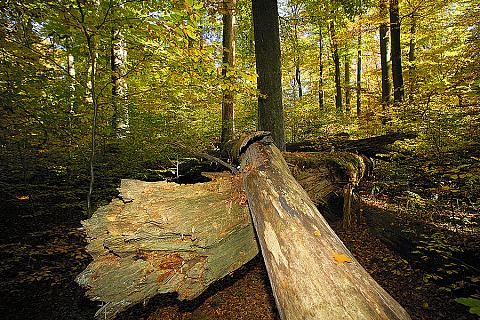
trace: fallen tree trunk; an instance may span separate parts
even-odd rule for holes
[[[286,145],[287,151],[294,152],[323,152],[332,150],[346,152],[352,152],[364,155],[368,157],[378,157],[379,154],[386,154],[392,151],[389,146],[395,142],[407,139],[412,139],[416,137],[416,134],[410,133],[390,133],[356,140],[350,140],[340,137],[334,138],[324,144],[320,144],[309,141],[299,142]]]
[[[180,299],[190,300],[198,296],[212,283],[239,268],[259,252],[248,210],[241,177],[227,174],[208,174],[212,181],[200,184],[185,185],[163,182],[150,183],[133,180],[123,180],[120,190],[120,198],[101,208],[90,219],[83,222],[89,241],[87,250],[95,259],[77,278],[77,282],[87,289],[87,296],[105,303],[97,313],[97,318],[110,319],[130,306],[145,301],[159,293],[177,292]],[[294,316],[297,309],[301,311],[309,303],[323,308],[317,318],[325,317],[327,313],[336,318],[344,315],[340,310],[355,305],[364,308],[357,320],[368,314],[370,319],[390,315],[384,319],[394,319],[401,309],[365,272],[354,259],[349,265],[326,260],[346,257],[348,261],[350,255],[316,210],[315,206],[298,184],[294,185],[289,171],[279,150],[271,151],[272,158],[260,156],[252,159],[259,145],[269,150],[268,135],[258,132],[238,145],[239,154],[244,154],[243,170],[250,195],[248,201],[252,210],[260,206],[277,209],[286,206],[299,214],[292,218],[296,229],[285,233],[292,237],[290,242],[278,235],[279,229],[271,223],[292,223],[288,219],[284,221],[285,213],[278,211],[281,216],[267,221],[270,225],[265,239],[265,228],[259,234],[260,240],[274,248],[282,242],[280,261],[285,259],[294,272],[300,272],[304,282],[314,283],[319,292],[313,293],[307,290],[302,295],[288,290],[286,294],[278,294],[276,288],[280,288],[290,281],[283,272],[273,278],[275,294],[282,303],[291,299],[293,304],[286,307],[279,303],[279,308],[286,319],[311,318],[311,311]],[[307,154],[286,154],[291,170],[318,204],[325,204],[331,199],[338,200],[333,195],[346,195],[345,190],[351,190],[367,170],[361,156],[341,153]],[[275,183],[263,189],[252,189],[252,177],[258,174],[261,178],[257,181],[263,185],[262,179]],[[290,246],[298,246],[305,249],[305,245],[315,244],[308,258],[305,251],[296,258]],[[370,309],[363,305],[359,291],[364,292],[363,299],[372,299]],[[302,291],[300,282],[294,276],[290,286]],[[311,261],[319,264],[317,273],[309,272]],[[333,294],[339,295],[336,299],[316,300]],[[272,256],[264,252],[268,267],[272,261]],[[355,315],[358,310],[353,307],[345,312]],[[281,194],[283,198],[267,196],[272,192]],[[302,230],[298,225],[298,221],[307,223]],[[383,298],[385,303],[381,305],[375,298]],[[352,283],[358,285],[357,291],[351,288]],[[327,261],[318,260],[318,254]],[[269,272],[276,269],[270,265]],[[307,268],[299,271],[298,266]]]
[[[249,201],[249,205],[277,305],[282,319],[411,319],[406,312],[386,291],[382,289],[354,258],[326,222],[306,193],[290,173],[287,165],[280,152],[272,143],[268,136],[259,141],[253,142],[241,156],[245,190]]]
[[[100,319],[113,319],[115,315],[133,305],[144,302],[160,293],[177,292],[180,299],[191,300],[198,296],[212,283],[237,269],[257,255],[258,248],[241,184],[240,177],[223,174],[210,174],[211,182],[187,185],[163,182],[144,182],[136,180],[122,180],[119,199],[114,199],[109,205],[99,208],[91,218],[83,222],[89,243],[86,250],[95,260],[75,279],[79,284],[87,289],[87,294],[91,299],[105,302],[95,315]]]
[[[358,222],[357,212],[352,209],[353,195],[353,191],[358,185],[362,178],[369,175],[373,168],[371,161],[367,158],[362,156],[350,153],[340,152],[324,153],[282,153],[289,166],[290,171],[297,181],[307,193],[310,199],[314,202],[316,206],[321,208],[323,216],[329,220],[334,221],[343,218],[343,222],[346,227],[350,227]],[[343,203],[343,208],[339,209],[338,205],[341,200]],[[336,205],[332,209],[332,203]]]

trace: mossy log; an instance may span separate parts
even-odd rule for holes
[[[314,152],[336,150],[334,151],[351,152],[361,154],[368,157],[378,157],[379,154],[387,154],[391,152],[390,146],[397,141],[401,141],[407,139],[414,139],[417,135],[413,133],[387,133],[387,134],[376,136],[355,140],[348,140],[348,133],[346,136],[340,135],[334,137],[322,143],[308,141],[304,141],[295,143],[287,144],[287,151],[295,152],[299,151],[308,152]]]
[[[297,181],[307,193],[312,201],[319,207],[323,209],[322,215],[332,221],[342,217],[345,226],[353,226],[358,220],[357,213],[352,209],[353,195],[353,191],[364,177],[368,176],[373,168],[370,160],[364,156],[351,153],[341,152],[291,153],[285,151],[283,155],[289,166],[290,171]],[[335,204],[339,199],[343,199],[343,210],[338,211],[338,208],[330,208],[331,204]]]
[[[90,219],[82,222],[88,237],[87,251],[91,254],[94,260],[76,279],[79,284],[87,289],[87,295],[93,300],[98,300],[104,303],[96,315],[100,319],[110,319],[130,306],[145,301],[159,293],[177,292],[180,299],[192,299],[198,296],[212,283],[237,269],[257,255],[258,248],[246,202],[246,197],[242,190],[240,177],[224,174],[208,174],[212,181],[200,184],[185,185],[163,182],[144,182],[136,180],[122,180],[119,199],[115,199],[109,204],[97,210]]]
[[[411,319],[405,310],[383,289],[375,281],[355,259],[329,226],[307,194],[291,174],[284,159],[269,137],[265,137],[260,141],[253,142],[240,157],[245,190],[256,231],[281,319]]]

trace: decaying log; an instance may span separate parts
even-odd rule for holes
[[[354,258],[329,226],[307,194],[290,173],[287,164],[279,151],[267,138],[250,144],[241,156],[245,190],[247,194],[250,209],[281,319],[411,319],[406,312],[386,291],[382,289]]]
[[[298,142],[297,143],[287,144],[287,151],[294,152],[300,151],[301,152],[311,152],[332,151],[352,152],[364,155],[368,157],[376,157],[380,154],[386,154],[391,152],[390,145],[397,141],[415,138],[417,134],[409,133],[389,133],[382,135],[355,140],[349,140],[342,137],[334,137],[333,139],[327,140],[325,144],[321,144],[310,141]]]
[[[240,177],[227,174],[210,174],[211,182],[199,184],[185,185],[163,182],[145,182],[134,180],[122,180],[120,191],[120,199],[115,199],[109,205],[99,208],[90,219],[82,222],[89,239],[87,250],[95,260],[76,279],[78,283],[87,289],[87,295],[94,300],[99,300],[105,303],[97,313],[98,319],[110,319],[130,306],[145,301],[159,293],[177,292],[180,299],[193,299],[203,292],[211,283],[234,271],[253,258],[258,252],[258,248],[241,184]]]
[[[259,239],[282,319],[409,319],[405,312],[366,272],[351,255],[329,227],[316,208],[315,203],[323,205],[336,195],[348,197],[368,167],[361,156],[348,153],[284,154],[290,163],[289,169],[280,151],[271,144],[267,133],[261,132],[248,136],[237,144],[237,153],[242,159],[242,175],[208,174],[212,181],[200,184],[185,185],[163,182],[144,182],[133,180],[122,180],[120,198],[101,208],[90,219],[83,222],[89,241],[87,249],[95,260],[77,277],[77,282],[87,289],[87,296],[105,303],[96,315],[100,319],[110,319],[133,304],[144,302],[158,293],[177,292],[180,299],[194,299],[213,282],[232,272],[255,256],[259,250],[252,223],[246,204],[247,200],[254,217]],[[310,200],[307,194],[291,175],[290,170],[309,193],[314,201]],[[346,264],[339,261],[345,258],[352,261]],[[344,210],[350,205],[347,199]]]
[[[283,155],[289,166],[290,171],[297,181],[307,193],[316,206],[322,208],[322,215],[332,221],[338,219],[341,212],[338,212],[337,208],[330,208],[329,204],[335,202],[343,198],[343,221],[346,227],[351,226],[357,222],[356,212],[352,211],[353,190],[364,176],[368,176],[372,169],[371,161],[365,157],[357,154],[341,152],[317,153],[291,153],[285,152]]]

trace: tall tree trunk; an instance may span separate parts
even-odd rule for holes
[[[388,26],[386,22],[382,22],[379,29],[380,45],[381,70],[382,88],[382,105],[384,109],[390,102],[390,85],[388,67],[388,44]],[[380,11],[381,19],[386,19],[387,7],[386,0],[380,0]]]
[[[297,60],[297,64],[295,67],[295,80],[298,86],[298,96],[300,99],[303,95],[303,91],[301,81],[301,74],[300,67]]]
[[[295,73],[295,81],[298,87],[298,96],[300,99],[303,95],[303,91],[302,89],[301,78],[300,63],[299,54],[298,35],[297,24],[297,20],[295,20],[294,25],[294,47]]]
[[[351,114],[350,113],[351,92],[350,82],[351,66],[351,58],[349,53],[347,52],[348,53],[344,56],[345,64],[344,62],[345,68],[344,80],[345,92],[345,110],[347,115]]]
[[[321,111],[324,110],[324,100],[323,79],[323,42],[322,27],[320,24],[319,29],[319,80],[318,85],[319,87],[318,92],[318,96],[319,108]]]
[[[73,124],[75,112],[76,112],[75,107],[75,95],[76,87],[75,83],[76,79],[75,60],[73,55],[69,44],[67,44],[67,70],[69,86],[69,95],[68,99],[69,101],[68,120],[68,124],[70,132],[73,128]],[[73,142],[71,137],[69,137],[69,143]]]
[[[72,117],[75,112],[75,94],[76,88],[75,84],[76,78],[75,61],[74,56],[71,51],[71,49],[69,45],[67,45],[67,70],[69,85],[69,110],[70,118]],[[70,121],[71,123],[71,118]]]
[[[390,0],[390,20],[391,42],[391,50],[392,72],[393,83],[394,93],[394,102],[398,103],[403,101],[404,97],[404,89],[402,69],[401,54],[400,25],[398,0]]]
[[[415,58],[416,42],[416,17],[413,13],[412,18],[410,32],[409,55],[408,54],[409,60],[409,94],[408,92],[409,101],[413,101],[413,93],[415,92],[416,76],[416,67],[415,63],[416,57]]]
[[[117,138],[124,139],[130,131],[129,123],[128,92],[128,85],[125,77],[127,70],[127,55],[126,42],[122,30],[117,26],[112,27],[111,58],[112,100],[114,111],[114,116],[113,120],[114,128]],[[119,9],[123,10],[123,4],[119,4]]]
[[[87,79],[85,96],[85,100],[88,104],[92,104],[93,103],[92,96],[93,87],[94,87],[92,79],[96,76],[95,73],[98,57],[98,52],[96,51],[96,47],[95,47],[93,51],[94,51],[93,61],[92,59],[91,63],[89,62],[87,74]],[[92,45],[96,46],[96,44],[95,43]],[[93,78],[92,77],[93,74]]]
[[[357,75],[356,82],[356,106],[357,116],[361,116],[361,91],[362,69],[362,35],[360,30],[358,37],[357,50],[357,72],[356,77]]]
[[[228,0],[224,2],[223,25],[223,60],[222,75],[225,81],[229,84],[234,84],[235,76],[228,74],[234,71],[235,65],[235,12],[236,0]],[[229,141],[233,139],[234,133],[234,91],[228,86],[223,92],[222,107],[222,125],[221,144],[224,145]]]
[[[285,139],[281,76],[279,26],[278,17],[278,9],[276,0],[253,0],[252,5],[256,60],[256,67],[258,75],[257,87],[260,93],[258,100],[258,130],[270,131],[278,148],[285,151]]]
[[[330,31],[332,47],[333,54],[333,58],[335,70],[335,89],[336,87],[335,102],[336,109],[339,113],[343,112],[342,99],[341,83],[340,68],[340,60],[337,41],[335,35],[335,25],[333,21],[330,24]]]

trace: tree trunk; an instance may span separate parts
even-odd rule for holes
[[[390,101],[390,86],[388,66],[388,52],[387,54],[388,46],[388,27],[386,22],[382,22],[379,29],[380,45],[381,70],[382,90],[382,105],[384,109],[389,105]],[[386,19],[387,7],[386,0],[380,0],[380,13],[382,19]]]
[[[412,18],[410,32],[409,55],[408,54],[409,60],[409,84],[410,82],[409,89],[410,89],[408,95],[410,103],[412,100],[413,102],[413,93],[415,92],[416,76],[415,54],[416,44],[416,17],[413,13]]]
[[[75,112],[75,94],[76,88],[75,83],[76,79],[75,62],[74,55],[69,51],[68,50],[67,59],[67,71],[68,75],[69,87],[70,94],[69,99],[70,101],[69,112],[71,116],[76,113]]]
[[[319,29],[319,78],[318,87],[319,85],[318,92],[318,98],[320,112],[324,110],[324,100],[323,79],[323,42],[322,27],[320,24]]]
[[[248,198],[252,217],[281,319],[410,319],[405,310],[384,290],[372,278],[358,263],[329,226],[307,194],[291,175],[287,165],[280,152],[274,145],[264,139],[250,144],[241,157],[243,171],[244,187]]]
[[[117,25],[112,28],[111,53],[111,58],[112,100],[114,112],[113,125],[117,138],[122,139],[127,136],[130,130],[129,122],[128,93],[128,85],[125,77],[127,70],[126,61],[127,63],[127,51],[125,38],[122,31]],[[119,4],[119,9],[123,10],[123,4]]]
[[[347,115],[350,115],[351,92],[350,81],[351,67],[350,69],[351,63],[351,58],[348,52],[347,52],[344,58],[345,62],[344,84],[345,86],[345,111]]]
[[[303,95],[303,91],[301,81],[301,73],[299,63],[297,60],[297,64],[295,67],[295,80],[298,86],[298,96],[300,99]]]
[[[285,146],[284,117],[283,113],[282,94],[280,51],[278,12],[277,4],[276,0],[253,0],[252,5],[254,28],[256,67],[258,75],[257,85],[260,95],[258,98],[258,130],[271,132],[276,145],[279,149],[284,150]]]
[[[234,100],[235,96],[234,91],[230,86],[235,84],[235,77],[233,74],[235,67],[235,38],[236,34],[235,29],[235,12],[236,0],[229,0],[224,3],[223,24],[223,58],[222,75],[224,80],[228,86],[223,92],[222,107],[222,124],[221,143],[223,147],[227,142],[232,140],[234,135]]]
[[[340,71],[340,59],[338,49],[337,41],[335,35],[335,25],[333,21],[330,24],[330,31],[332,47],[333,54],[333,58],[335,70],[335,86],[336,90],[335,99],[335,103],[336,109],[338,113],[343,113],[342,98],[341,82]]]
[[[356,110],[357,116],[358,118],[361,114],[361,91],[362,69],[362,35],[360,31],[358,36],[357,51],[357,70],[356,77],[357,75],[356,82]]]
[[[338,203],[335,194],[348,194],[367,170],[360,156],[346,153],[286,154],[292,173],[310,196],[312,201],[293,179],[278,149],[265,141],[269,135],[258,133],[240,141],[232,148],[242,155],[245,180],[225,173],[210,173],[205,175],[213,181],[200,184],[184,185],[164,182],[144,182],[136,180],[122,180],[119,197],[106,206],[99,208],[90,219],[82,222],[89,242],[87,250],[95,259],[75,280],[87,289],[87,296],[105,303],[97,313],[97,319],[111,319],[120,312],[137,303],[143,303],[158,293],[177,292],[180,299],[193,299],[203,292],[213,282],[234,271],[255,256],[259,251],[247,207],[247,196],[243,191],[244,184],[251,197],[248,202],[258,221],[258,207],[282,214],[274,220],[262,220],[264,226],[269,222],[272,232],[277,233],[277,228],[290,224],[295,230],[285,229],[287,237],[296,232],[289,242],[282,238],[272,246],[283,254],[276,258],[285,258],[294,273],[301,267],[301,272],[290,281],[282,271],[272,282],[278,301],[284,302],[285,295],[276,291],[279,286],[288,286],[292,298],[288,305],[278,304],[284,319],[343,318],[346,311],[353,317],[369,314],[370,319],[378,318],[390,308],[397,313],[398,305],[390,299],[353,259],[351,264],[345,265],[335,261],[334,253],[351,256],[315,209],[315,204],[324,208],[331,199]],[[271,238],[259,231],[259,239],[272,249]],[[304,304],[313,301],[313,310],[305,312]],[[300,255],[294,259],[295,251],[290,247],[299,245]],[[385,299],[384,304],[377,305],[377,294]],[[304,293],[295,294],[303,290],[301,282],[309,282]],[[265,252],[265,260],[272,262],[269,252]],[[319,266],[309,272],[307,265]],[[290,317],[292,308],[300,312]],[[306,257],[305,246],[309,246],[310,253]],[[365,305],[367,299],[371,299],[368,309]],[[284,279],[285,284],[279,284],[279,278]],[[312,294],[312,286],[319,291]],[[355,290],[364,291],[363,297]],[[351,288],[354,283],[359,289]],[[282,243],[280,249],[274,246]],[[348,199],[343,204],[348,207]],[[371,313],[374,308],[378,313]]]
[[[393,83],[394,93],[394,102],[397,103],[402,102],[404,98],[404,89],[402,69],[401,55],[400,24],[399,9],[398,0],[390,0],[390,20],[391,42],[391,50],[392,72]]]
[[[120,198],[112,201],[109,205],[99,208],[91,218],[82,222],[89,240],[87,250],[95,260],[75,279],[78,283],[87,289],[87,295],[93,299],[106,302],[96,313],[97,319],[112,319],[120,312],[137,303],[143,303],[159,293],[178,292],[180,300],[191,300],[198,296],[212,283],[237,269],[257,255],[258,249],[240,177],[227,174],[212,173],[208,175],[213,181],[200,184],[182,185],[164,182],[144,182],[136,180],[122,180],[120,188]]]

